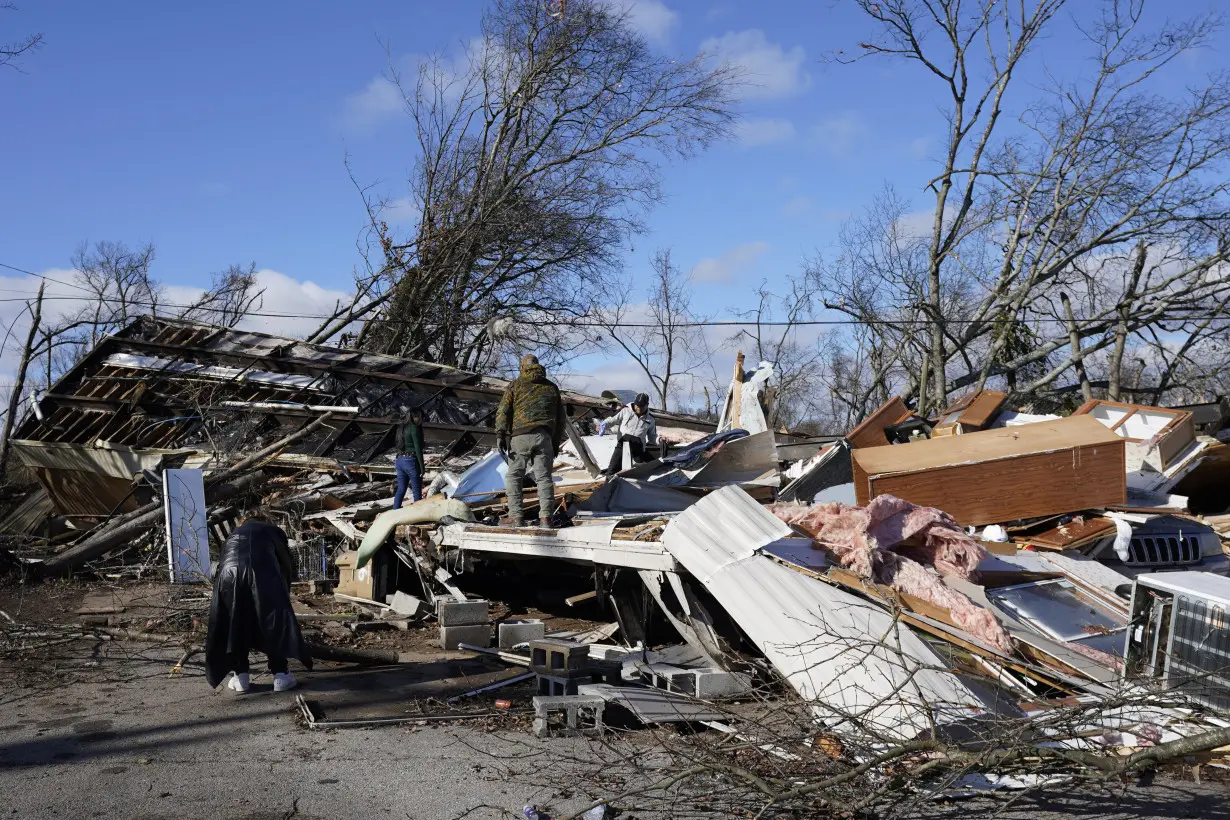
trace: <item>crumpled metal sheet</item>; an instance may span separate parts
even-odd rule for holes
[[[698,579],[780,673],[811,706],[816,717],[833,726],[848,726],[854,721],[886,738],[908,739],[930,729],[936,713],[965,717],[972,708],[984,707],[979,697],[956,677],[922,639],[881,607],[779,564],[758,551],[792,531],[738,487],[725,487],[711,494],[675,518],[664,532],[662,542],[673,557]]]

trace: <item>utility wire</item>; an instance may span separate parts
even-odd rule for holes
[[[737,327],[878,326],[930,326],[934,322],[929,319],[845,319],[780,321],[734,320],[711,320],[673,323],[673,327],[686,328]],[[228,308],[213,308],[203,305],[190,305],[100,296],[86,288],[0,263],[1,267],[24,273],[69,287],[75,287],[86,292],[89,298],[99,302],[125,304],[130,306],[215,312],[228,312]],[[661,324],[650,322],[604,322],[593,320],[559,321],[569,327],[606,329],[617,328],[656,328]],[[245,317],[316,320],[320,321],[342,318],[335,314],[314,314],[249,311],[244,313]],[[947,319],[944,323],[951,326],[978,324],[1007,324],[1016,320],[1008,318],[986,319]],[[1181,319],[1191,321],[1213,320],[1230,316],[1219,313],[1208,315],[1180,314],[1160,316],[1159,321]],[[1052,317],[1036,317],[1028,320],[1032,324],[1067,324],[1066,318]],[[416,325],[421,323],[410,319],[380,318],[373,320],[388,325]],[[66,296],[45,296],[43,301],[82,301],[84,297]],[[0,298],[0,303],[25,302],[31,297],[17,298]],[[486,325],[486,320],[459,323],[470,326]]]
[[[0,267],[25,274],[67,287],[74,288],[87,293],[93,293],[89,289],[76,283],[66,282],[14,266],[0,262]],[[10,293],[16,291],[6,291]]]

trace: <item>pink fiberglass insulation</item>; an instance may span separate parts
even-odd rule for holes
[[[1110,653],[1073,641],[1066,644],[1069,648],[1102,665],[1116,671],[1122,671],[1125,666],[1122,659]]]
[[[809,506],[787,503],[771,505],[770,510],[786,523],[798,526],[812,534],[818,545],[832,552],[844,567],[867,579],[950,610],[954,622],[962,629],[1003,653],[1012,652],[1011,639],[990,611],[973,603],[967,596],[947,586],[940,577],[926,568],[931,565],[941,572],[968,580],[986,554],[983,547],[967,535],[949,515],[933,508],[918,507],[894,496],[880,495],[863,509],[832,501]]]

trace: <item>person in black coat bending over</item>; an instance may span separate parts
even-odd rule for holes
[[[290,600],[290,585],[295,573],[286,533],[259,513],[250,515],[231,534],[223,546],[213,590],[205,649],[207,682],[214,689],[231,673],[235,673],[227,685],[231,690],[242,693],[249,690],[249,651],[256,650],[266,654],[270,671],[274,676],[274,691],[281,692],[295,687],[297,682],[288,669],[288,658],[296,658],[310,671],[311,665]]]

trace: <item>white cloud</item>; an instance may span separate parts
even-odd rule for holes
[[[678,23],[679,15],[659,0],[610,0],[619,11],[626,13],[628,22],[631,28],[649,40],[658,43],[665,43],[669,38],[672,31]]]
[[[316,317],[331,313],[339,301],[347,305],[352,297],[349,292],[322,287],[311,281],[301,281],[269,268],[257,272],[258,285],[265,288],[262,306],[258,312],[271,315],[253,316],[240,323],[241,328],[277,335],[300,337],[316,329],[322,320]],[[71,285],[76,271],[52,268],[41,273],[48,278],[43,310],[44,320],[48,322],[76,313],[83,307],[94,304],[86,293]],[[29,315],[22,316],[24,302],[0,302],[0,326],[12,329],[0,352],[0,386],[10,383],[19,363],[22,345],[29,327]],[[203,286],[167,285],[164,289],[159,313],[174,314],[176,305],[191,304],[204,292]],[[0,276],[0,288],[12,298],[20,299],[24,296],[33,301],[41,280],[33,276]]]
[[[751,147],[790,141],[796,136],[796,129],[792,122],[784,119],[765,118],[743,120],[738,123],[735,130],[737,138],[744,147]]]
[[[644,371],[637,365],[625,357],[596,355],[571,363],[567,370],[556,371],[551,374],[562,387],[591,395],[598,395],[604,390],[628,390],[652,393],[652,386]]]
[[[761,240],[737,246],[716,257],[702,259],[692,270],[690,274],[693,282],[708,282],[719,283],[731,281],[735,275],[753,265],[760,256],[768,250],[769,245]]]
[[[916,159],[925,159],[930,146],[931,141],[929,137],[921,137],[911,141],[908,147],[909,155]]]
[[[376,77],[361,91],[350,96],[346,102],[345,122],[358,129],[369,129],[404,109],[404,101],[400,91],[396,85],[385,77]]]
[[[387,222],[397,224],[413,224],[418,222],[421,214],[421,209],[416,201],[409,197],[403,197],[388,201],[380,214]]]
[[[843,157],[851,153],[855,146],[867,133],[867,129],[861,117],[856,112],[847,112],[827,119],[811,127],[811,140],[833,156]]]
[[[249,317],[239,324],[241,328],[277,335],[300,337],[314,331],[322,322],[319,316],[332,313],[337,303],[348,304],[353,295],[349,292],[325,288],[311,281],[302,281],[270,269],[258,270],[257,277],[259,286],[265,288],[261,313],[270,315]]]
[[[701,44],[700,51],[729,63],[742,71],[744,84],[743,95],[747,98],[775,98],[787,96],[806,90],[811,85],[811,76],[804,68],[806,56],[803,48],[797,45],[789,50],[769,41],[763,31],[752,29],[739,32],[730,32],[719,38],[709,38]]]

